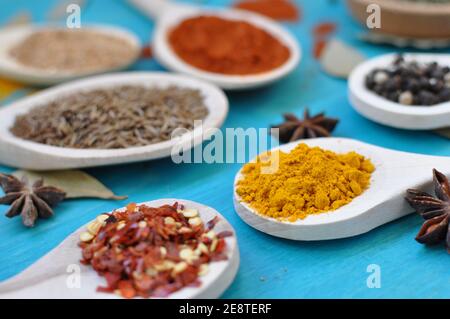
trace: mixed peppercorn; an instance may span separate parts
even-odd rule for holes
[[[116,293],[125,298],[142,297],[166,297],[170,294],[188,286],[200,286],[199,276],[207,274],[210,262],[223,260],[227,258],[225,237],[232,236],[232,232],[224,231],[216,234],[213,229],[219,220],[217,216],[205,225],[196,209],[188,209],[178,203],[171,205],[165,205],[157,208],[144,205],[129,204],[125,211],[116,211],[110,214],[102,214],[87,226],[87,232],[83,232],[80,236],[82,252],[82,264],[91,265],[98,274],[106,279],[106,286],[96,289],[100,292]]]
[[[387,99],[405,105],[430,106],[445,102],[450,101],[450,67],[440,65],[436,62],[425,64],[414,61],[407,61],[403,56],[399,55],[389,67],[373,69],[366,77],[366,87],[370,90]]]

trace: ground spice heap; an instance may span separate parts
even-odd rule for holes
[[[436,62],[428,63],[422,63],[412,60],[406,60],[400,54],[389,67],[372,70],[366,77],[366,87],[370,90],[387,99],[405,105],[412,105],[429,106],[450,101],[450,67],[440,65]]]
[[[121,86],[107,89],[100,89],[75,93],[59,98],[51,103],[36,107],[27,113],[17,117],[14,124],[10,130],[15,136],[28,140],[49,145],[64,147],[90,149],[113,149],[143,146],[169,140],[172,134],[177,128],[193,129],[195,120],[202,120],[207,116],[208,110],[204,104],[200,91],[175,87],[164,88],[151,88],[140,86]]]
[[[295,4],[287,0],[243,0],[238,2],[234,6],[236,8],[255,12],[269,17],[278,20],[297,21],[300,15],[299,10]]]
[[[176,54],[183,60],[193,66],[206,71],[232,75],[246,75],[267,72],[283,65],[290,57],[290,50],[276,38],[264,30],[244,21],[229,20],[211,16],[201,16],[185,20],[171,31],[169,35],[169,42]]]
[[[10,52],[11,56],[15,58],[18,63],[31,67],[39,69],[63,71],[90,72],[111,68],[119,67],[130,63],[139,53],[139,49],[127,41],[119,37],[89,30],[57,29],[49,29],[33,33],[11,49]]]
[[[247,203],[261,215],[291,222],[305,218],[309,215],[335,210],[351,201],[369,187],[371,175],[375,168],[370,160],[354,152],[339,154],[316,147],[311,148],[304,144],[300,144],[289,153],[278,151],[275,155],[279,156],[279,165],[278,170],[271,174],[263,174],[261,170],[267,165],[267,161],[262,161],[269,156],[275,159],[274,154],[264,154],[259,156],[256,162],[245,165],[242,171],[242,177],[237,186],[237,193],[243,201]]]
[[[97,288],[101,292],[116,293],[127,298],[132,298],[136,296],[147,297],[164,297],[187,286],[197,286],[201,284],[199,277],[207,273],[209,263],[227,259],[225,237],[232,236],[232,232],[226,231],[216,234],[213,229],[219,220],[215,218],[205,225],[202,221],[197,210],[189,209],[178,203],[171,205],[165,205],[157,208],[144,205],[129,204],[126,211],[117,211],[110,214],[101,215],[87,227],[88,231],[80,235],[80,246],[82,250],[82,263],[91,265],[98,274],[106,279],[107,286]]]

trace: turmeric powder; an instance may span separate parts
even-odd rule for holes
[[[294,222],[299,219],[303,219],[310,215],[334,210],[350,202],[369,187],[371,175],[375,168],[371,161],[363,156],[354,152],[339,154],[316,147],[309,147],[305,144],[300,144],[288,154],[278,150],[275,155],[279,156],[279,168],[271,174],[260,173],[263,166],[262,158],[267,157],[267,153],[259,155],[255,162],[247,163],[241,171],[242,177],[237,184],[237,194],[257,212],[262,215],[284,221]]]

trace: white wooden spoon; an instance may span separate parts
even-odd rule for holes
[[[352,72],[349,78],[349,98],[352,105],[360,114],[376,122],[389,126],[405,129],[425,130],[446,127],[450,126],[450,102],[446,102],[431,106],[406,106],[391,101],[367,89],[365,82],[365,77],[373,70],[377,68],[386,68],[391,65],[396,56],[395,54],[388,54],[368,60],[356,67]],[[422,63],[437,62],[442,65],[446,66],[450,66],[450,54],[405,54],[405,60],[414,60]]]
[[[224,93],[218,88],[211,84],[191,78],[166,73],[132,72],[103,75],[75,81],[45,90],[20,100],[0,109],[0,163],[15,167],[36,170],[52,170],[98,166],[134,162],[160,158],[170,156],[173,148],[182,146],[186,150],[201,143],[205,139],[210,138],[215,128],[220,128],[225,119],[228,112],[228,101]],[[174,86],[199,90],[204,98],[204,103],[210,112],[200,126],[195,127],[194,130],[179,137],[164,142],[138,147],[132,147],[124,149],[79,149],[51,146],[22,139],[13,135],[10,131],[17,115],[26,113],[33,108],[47,103],[65,95],[80,91],[119,86],[122,85],[137,85],[162,88]]]
[[[228,90],[238,90],[259,87],[276,81],[287,75],[294,70],[300,61],[301,51],[299,44],[293,36],[278,24],[272,20],[260,15],[242,10],[228,9],[219,9],[206,8],[195,6],[175,4],[165,0],[129,0],[132,4],[136,6],[144,13],[156,19],[157,24],[153,39],[154,52],[156,59],[168,69],[197,77],[208,81]],[[251,75],[226,75],[204,71],[188,64],[178,57],[171,47],[167,40],[167,33],[185,19],[200,15],[212,15],[221,17],[226,19],[246,21],[265,30],[273,35],[289,48],[291,54],[289,59],[281,66],[271,71],[259,74]]]
[[[46,70],[27,66],[20,63],[10,54],[10,50],[29,36],[36,32],[48,29],[62,29],[62,27],[46,25],[36,26],[38,25],[25,25],[27,26],[8,27],[0,30],[0,64],[0,76],[15,80],[22,83],[41,86],[57,84],[66,81],[91,75],[124,69],[136,61],[139,56],[141,47],[139,39],[132,33],[122,28],[104,25],[95,25],[83,27],[83,30],[90,30],[107,35],[118,37],[128,42],[133,52],[129,59],[125,60],[117,67],[92,71],[80,71],[74,70],[66,71]]]
[[[59,245],[24,271],[12,278],[0,284],[0,299],[11,298],[32,298],[58,299],[79,298],[87,299],[100,298],[122,298],[114,294],[96,292],[96,287],[105,285],[105,280],[101,277],[89,266],[80,265],[81,250],[78,246],[80,234],[86,231],[86,224],[70,235]],[[234,235],[226,238],[228,260],[210,263],[208,273],[200,278],[202,283],[200,287],[186,287],[170,295],[169,298],[181,299],[204,298],[218,298],[232,282],[239,268],[239,251],[235,232],[233,228],[224,217],[212,208],[192,201],[177,199],[161,199],[143,203],[143,204],[154,207],[177,202],[184,204],[188,208],[198,209],[201,218],[205,223],[217,216],[221,219],[214,228],[215,232],[232,231]],[[79,271],[80,276],[79,287],[70,284]]]
[[[404,197],[408,188],[428,186],[432,179],[432,169],[436,168],[446,174],[450,174],[450,158],[424,155],[395,151],[349,139],[339,138],[320,138],[293,142],[278,148],[287,153],[300,143],[305,143],[310,146],[316,146],[339,153],[354,151],[370,159],[377,169],[372,173],[371,185],[367,190],[348,204],[334,211],[309,216],[305,219],[294,222],[283,222],[257,214],[249,205],[242,200],[236,192],[236,183],[242,178],[241,171],[236,176],[235,181],[234,202],[237,213],[247,224],[263,232],[279,237],[296,240],[327,240],[354,236],[365,233],[377,227],[406,215],[413,211],[405,201]]]

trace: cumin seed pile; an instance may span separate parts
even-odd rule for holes
[[[172,87],[163,89],[159,88],[148,88],[141,86],[121,86],[112,88],[91,90],[83,92],[73,93],[59,98],[48,104],[42,105],[34,108],[27,113],[16,117],[14,124],[10,130],[15,136],[35,142],[54,146],[84,149],[116,149],[143,146],[169,140],[173,131],[178,128],[193,130],[195,120],[202,120],[207,116],[208,110],[204,104],[202,94],[197,90]]]
[[[45,29],[34,33],[30,35],[11,49],[9,53],[19,63],[33,68],[49,70],[67,71],[86,72],[118,67],[122,66],[130,62],[138,53],[138,48],[134,46],[127,41],[116,36],[90,30]]]

